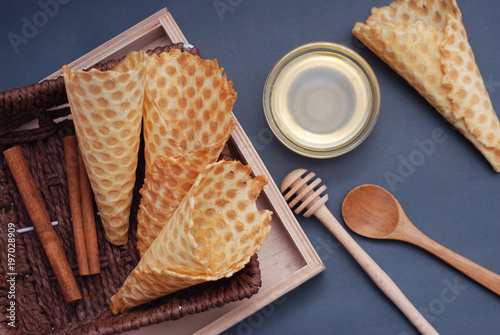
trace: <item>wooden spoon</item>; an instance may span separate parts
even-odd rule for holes
[[[314,214],[335,236],[343,245],[371,278],[374,282],[386,295],[406,316],[422,334],[439,334],[432,326],[412,304],[392,280],[377,264],[352,238],[332,214],[325,205],[328,198],[328,194],[322,195],[326,188],[325,184],[316,189],[322,180],[318,178],[308,184],[313,178],[316,175],[312,172],[304,176],[303,175],[308,171],[304,169],[297,169],[288,174],[283,181],[281,185],[281,191],[284,195],[284,199],[289,202],[289,207],[292,208],[298,205],[295,211],[296,214],[300,214],[304,209],[308,209],[304,214],[305,218]]]
[[[408,242],[420,247],[430,252],[494,292],[500,295],[500,276],[489,270],[456,253],[434,241],[419,230],[411,223],[396,198],[386,190],[376,185],[361,185],[350,191],[343,202],[342,211],[345,223],[355,232],[366,237],[378,239],[390,239]]]

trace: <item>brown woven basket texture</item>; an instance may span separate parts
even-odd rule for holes
[[[110,297],[116,293],[140,259],[136,246],[136,219],[140,197],[139,190],[144,178],[144,162],[142,146],[139,155],[139,162],[131,214],[131,221],[128,248],[116,247],[105,240],[102,225],[98,215],[96,219],[100,258],[101,274],[89,276],[79,276],[75,252],[69,205],[62,138],[74,134],[74,126],[71,120],[57,122],[53,121],[70,113],[69,108],[50,109],[67,102],[63,78],[59,77],[22,88],[0,93],[0,151],[15,145],[21,145],[24,154],[52,221],[59,221],[55,228],[74,273],[84,299],[74,304],[66,304],[42,246],[35,232],[16,233],[14,271],[8,268],[9,251],[7,247],[8,228],[14,223],[16,229],[31,226],[31,221],[3,156],[0,157],[0,334],[115,334],[205,311],[235,301],[250,297],[260,289],[261,279],[257,255],[253,256],[245,268],[231,277],[198,285],[161,298],[123,314],[113,315],[109,308]],[[37,118],[39,128],[26,130],[12,130]],[[182,42],[148,51],[159,53],[174,48],[183,48]],[[109,65],[120,60],[114,60],[94,66],[102,70],[108,69]],[[12,321],[11,300],[15,303],[14,312],[15,328],[8,324]],[[220,158],[230,159],[227,145]],[[194,48],[189,52],[199,55],[198,50]]]

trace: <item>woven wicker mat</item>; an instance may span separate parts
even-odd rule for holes
[[[256,254],[245,268],[231,277],[198,285],[167,296],[123,314],[113,315],[109,308],[110,297],[115,294],[139,260],[136,244],[137,211],[140,199],[139,191],[144,177],[144,161],[142,147],[139,153],[139,162],[132,206],[128,249],[116,247],[105,240],[103,227],[97,215],[96,220],[100,257],[101,271],[99,275],[80,277],[78,273],[71,223],[62,138],[75,133],[72,121],[54,122],[56,118],[70,114],[69,108],[47,111],[46,109],[67,102],[63,80],[57,79],[6,92],[0,93],[0,150],[4,150],[13,145],[21,145],[30,169],[52,220],[60,223],[55,227],[81,290],[83,300],[73,304],[66,304],[46,256],[35,232],[15,233],[15,276],[7,267],[8,257],[7,240],[9,224],[14,223],[16,229],[31,226],[31,222],[3,156],[0,156],[0,334],[114,334],[204,311],[214,307],[219,307],[229,302],[248,298],[257,292],[261,284],[260,271]],[[40,128],[13,132],[15,128],[36,118]],[[12,300],[15,301],[15,329],[9,325],[11,313],[8,309]],[[182,43],[149,51],[158,53],[173,48],[182,48]],[[228,159],[228,150],[226,146],[221,158]],[[15,278],[15,286],[11,286],[8,279]],[[9,297],[15,287],[15,300]],[[103,71],[109,63],[99,65]]]

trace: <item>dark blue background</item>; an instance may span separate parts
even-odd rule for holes
[[[47,76],[166,6],[188,40],[199,48],[204,58],[217,58],[239,94],[233,111],[278,185],[290,170],[301,167],[313,170],[323,179],[329,190],[329,207],[337,218],[341,219],[340,205],[348,191],[359,184],[374,183],[389,189],[398,198],[409,217],[423,232],[444,245],[495,272],[500,274],[500,177],[474,147],[445,121],[415,90],[352,36],[351,30],[355,22],[367,20],[371,7],[388,5],[390,0],[362,1],[274,1],[252,0],[180,1],[67,1],[50,17],[15,50],[8,38],[10,32],[21,36],[25,20],[33,22],[33,16],[43,9],[38,1],[4,1],[0,8],[0,91],[31,84]],[[262,107],[262,90],[267,74],[276,61],[292,48],[312,41],[330,41],[343,44],[359,52],[370,64],[378,77],[382,96],[381,112],[377,125],[366,141],[353,151],[341,157],[325,160],[305,158],[286,149],[272,134],[266,123]],[[326,266],[324,272],[288,294],[275,303],[229,330],[226,334],[304,334],[308,333],[325,334],[412,334],[417,332],[399,310],[382,294],[345,250],[316,219],[298,219]],[[431,323],[441,334],[500,334],[500,298],[496,295],[422,250],[399,242],[370,240],[353,234],[354,238],[392,278],[415,306],[428,315]],[[497,114],[500,109],[500,2],[463,0],[459,3],[472,48]],[[402,160],[407,160],[419,150],[416,142],[432,139],[432,131],[442,131],[444,142],[435,144],[435,150],[399,182],[391,186],[386,177],[390,173],[397,174]]]

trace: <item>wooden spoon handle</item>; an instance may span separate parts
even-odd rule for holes
[[[412,233],[412,237],[404,241],[406,241],[416,245],[428,251],[465,274],[477,282],[499,295],[500,295],[500,275],[497,274],[443,246],[427,236],[416,228],[415,229],[419,234]]]
[[[323,204],[314,214],[334,235],[343,245],[355,259],[376,284],[384,293],[401,311],[422,334],[439,334],[413,305],[393,281],[378,265],[351,237],[340,224],[329,210]]]

